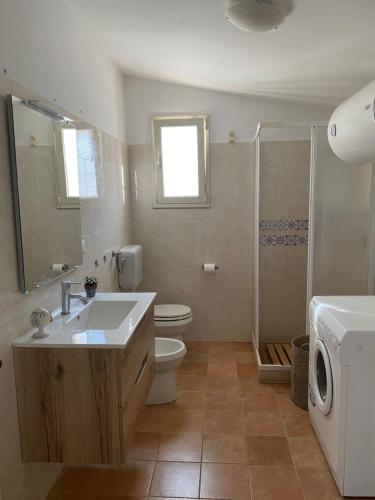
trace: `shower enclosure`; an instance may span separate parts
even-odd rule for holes
[[[255,232],[254,321],[253,340],[257,349],[260,381],[279,382],[290,379],[290,342],[294,337],[308,333],[308,305],[313,295],[353,295],[373,293],[374,284],[372,214],[373,210],[372,187],[374,181],[372,164],[349,166],[336,157],[327,143],[327,123],[269,123],[259,124],[255,138]]]

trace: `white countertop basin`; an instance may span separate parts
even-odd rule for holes
[[[156,297],[156,293],[98,293],[95,298],[89,300],[88,304],[84,305],[77,299],[71,301],[71,314],[62,316],[60,309],[53,312],[53,322],[44,329],[50,335],[42,339],[33,339],[32,335],[36,330],[30,331],[17,339],[11,344],[15,347],[59,348],[124,348],[127,344],[138,325]]]

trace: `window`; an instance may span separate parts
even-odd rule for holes
[[[63,157],[64,161],[65,184],[66,196],[68,198],[79,198],[79,180],[78,169],[77,146],[77,137],[76,130],[72,128],[66,128],[62,130]]]
[[[169,208],[209,207],[209,142],[208,115],[191,115],[189,116],[159,116],[151,118],[151,126],[153,147],[154,173],[154,208]]]
[[[58,182],[58,208],[79,208],[80,204],[80,198],[96,198],[100,196],[99,187],[99,183],[95,158],[95,146],[93,134],[93,130],[89,129],[77,129],[73,127],[60,126],[56,126],[56,159]]]

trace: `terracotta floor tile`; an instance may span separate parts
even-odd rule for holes
[[[244,425],[242,417],[239,412],[211,411],[206,411],[204,418],[204,434],[244,434]]]
[[[147,500],[151,497],[139,496],[127,496],[119,495],[121,496],[115,495],[116,496],[110,495],[100,495],[95,498],[95,500]],[[80,500],[78,499],[72,498],[69,500]]]
[[[131,460],[156,460],[160,442],[161,436],[159,433],[144,432],[146,433],[137,433],[135,434],[128,452],[127,458]]]
[[[209,352],[208,359],[209,362],[219,362],[223,361],[236,362],[236,353],[233,351],[228,351],[230,350],[226,351],[219,351]]]
[[[241,412],[241,408],[242,410],[239,394],[235,394],[222,392],[223,393],[219,392],[208,394],[206,401],[206,410],[211,411],[232,411]]]
[[[301,487],[304,494],[305,500],[337,500],[342,499],[332,475],[328,468],[301,468],[297,470],[297,472],[300,478]]]
[[[96,493],[105,478],[105,470],[97,467],[65,467],[55,483],[52,491],[55,492]]]
[[[208,363],[206,362],[191,362],[187,361],[182,363],[179,367],[177,371],[178,374],[189,375],[203,375],[203,376],[207,375]]]
[[[255,363],[250,364],[246,363],[238,363],[237,365],[238,377],[241,378],[252,379],[256,379],[258,375],[258,371],[257,366]]]
[[[207,385],[207,377],[200,375],[180,375],[178,374],[176,378],[177,390],[180,391],[206,391]]]
[[[208,377],[237,377],[237,365],[235,361],[210,361],[208,364],[208,368],[207,373]]]
[[[79,493],[73,492],[75,493],[69,492],[52,492],[48,495],[47,500],[97,500],[97,497],[95,493]]]
[[[99,494],[134,496],[147,496],[148,494],[154,469],[156,463],[149,461],[136,461],[130,460],[123,467],[116,469],[107,469],[106,471],[105,478],[99,489]]]
[[[245,434],[252,435],[275,436],[285,436],[284,428],[283,427],[283,423],[277,411],[248,411],[244,417]]]
[[[250,351],[249,352],[243,351],[241,352],[236,352],[235,354],[237,362],[237,363],[242,364],[251,364],[255,363],[255,353]]]
[[[179,433],[203,433],[204,414],[204,410],[170,410],[167,416],[163,429],[164,432]]]
[[[166,416],[169,410],[168,405],[154,405],[150,406],[145,406],[138,420],[136,428],[137,432],[149,432],[156,433],[160,432],[165,423]]]
[[[158,455],[158,461],[168,461],[191,462],[200,462],[202,455],[202,434],[184,434],[180,433],[178,434],[166,433],[168,434],[163,434],[160,445]]]
[[[210,342],[209,345],[209,351],[211,352],[226,351],[224,350],[238,352],[248,351],[252,351],[254,350],[253,345],[251,342]]]
[[[284,415],[283,420],[284,425],[287,437],[314,437],[314,432],[308,415],[301,415],[287,414],[289,415]]]
[[[199,498],[200,469],[200,463],[162,462],[157,462],[155,468],[150,491],[150,496],[163,497],[176,497]]]
[[[240,435],[231,435],[221,434],[219,435],[204,435],[203,440],[203,449],[202,460],[203,462],[226,463],[240,463],[247,464],[246,445],[244,436]]]
[[[201,498],[214,499],[232,499],[245,500],[251,498],[249,475],[249,471],[247,466],[242,464],[223,464],[203,463],[201,474],[201,487],[200,494]]]
[[[202,352],[209,352],[210,343],[208,342],[194,341],[184,341],[186,347],[189,352],[193,351]]]
[[[288,439],[289,445],[296,467],[327,467],[325,459],[318,443],[315,438],[293,437]]]
[[[207,390],[208,394],[218,392],[239,393],[239,381],[237,377],[226,377],[219,376],[215,377],[207,377]]]
[[[248,461],[249,465],[293,465],[292,458],[289,449],[287,440],[283,437],[271,436],[246,436],[246,440]]]
[[[303,500],[303,495],[299,485],[298,477],[293,467],[287,466],[250,466],[250,477],[253,500]],[[314,500],[320,500],[319,497]]]
[[[243,411],[244,417],[246,418],[248,413],[256,411],[266,411],[273,412],[277,413],[278,409],[274,395],[270,394],[258,394],[254,393],[247,396],[241,400]]]
[[[247,394],[257,393],[262,394],[274,394],[272,387],[268,384],[262,384],[255,379],[240,379],[238,380],[240,391],[244,397]]]
[[[186,354],[183,362],[186,363],[186,362],[203,363],[207,363],[208,361],[209,353],[204,351],[196,351],[194,350],[190,351],[188,350]]]
[[[269,384],[272,388],[275,394],[285,394],[290,395],[291,391],[291,385],[289,384],[281,383],[279,384]]]
[[[285,394],[277,394],[275,395],[279,410],[281,415],[294,414],[301,415],[305,415],[308,413],[307,412],[296,405],[295,404],[291,399],[289,395]]]
[[[182,410],[205,410],[206,392],[200,391],[177,391],[177,398],[175,402],[170,403],[170,408],[175,410],[179,409]]]

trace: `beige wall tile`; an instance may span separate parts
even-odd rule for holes
[[[304,334],[306,321],[307,259],[307,246],[284,247],[280,246],[273,246],[267,247],[261,246],[259,254],[260,312],[260,334],[261,342],[271,342],[290,341],[293,337]],[[298,218],[307,219],[309,206],[309,185],[310,141],[270,141],[261,144],[260,195],[260,219],[289,219]],[[265,232],[260,234],[295,234],[306,235],[308,231],[283,231]]]
[[[251,326],[251,279],[253,211],[252,181],[253,173],[251,146],[247,143],[225,144],[211,144],[211,207],[207,209],[152,209],[151,145],[129,146],[129,155],[134,241],[144,246],[144,280],[141,286],[142,290],[153,290],[158,292],[157,302],[176,302],[192,306],[194,318],[188,338],[196,340],[210,340],[233,341],[250,340]],[[204,274],[200,269],[203,262],[216,262],[221,269],[214,275]]]

